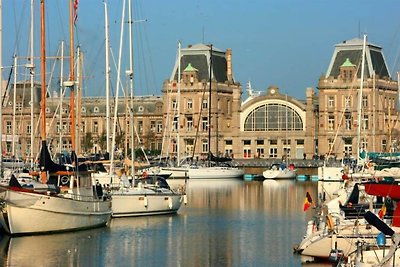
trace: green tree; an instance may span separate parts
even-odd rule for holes
[[[82,147],[84,151],[84,152],[88,152],[92,149],[94,144],[93,139],[92,133],[91,132],[87,132],[83,138]]]

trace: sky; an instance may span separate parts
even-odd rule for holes
[[[287,94],[298,99],[305,99],[306,87],[317,87],[319,77],[326,72],[336,44],[355,38],[361,38],[365,32],[368,36],[368,41],[383,48],[383,52],[390,72],[395,80],[400,67],[399,61],[400,47],[400,21],[398,13],[400,9],[400,1],[396,0],[375,1],[369,0],[334,0],[274,0],[131,0],[133,9],[133,43],[134,85],[135,95],[161,95],[162,83],[170,77],[177,54],[178,41],[182,42],[182,47],[199,43],[211,44],[221,50],[232,49],[233,74],[236,81],[242,84],[244,101],[246,97],[246,85],[249,80],[254,90],[265,92],[270,85],[278,86],[281,93]],[[79,45],[84,55],[83,73],[84,79],[83,94],[87,96],[105,96],[105,57],[104,0],[79,0],[77,21],[75,27],[75,45]],[[4,78],[8,78],[14,55],[25,57],[29,54],[30,0],[3,0],[3,54]],[[68,0],[46,0],[46,50],[48,56],[56,56],[61,40],[67,41],[65,55],[69,52]],[[109,0],[107,4],[108,8],[112,89],[115,95],[117,75],[116,67],[119,53],[121,21],[127,21],[128,15],[122,20],[122,12],[123,0]],[[129,69],[128,23],[124,23],[124,32],[121,65],[121,87],[126,85],[126,77],[125,70]],[[40,56],[39,43],[39,0],[34,0],[35,19],[34,26],[34,55]],[[56,77],[60,76],[59,61],[48,60],[47,76],[54,72],[50,90],[58,90]],[[26,79],[24,67],[20,67],[17,72],[19,79]],[[35,61],[35,65],[39,68],[40,64]]]

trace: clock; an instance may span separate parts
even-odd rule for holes
[[[270,92],[271,94],[275,94],[275,89],[271,89]]]

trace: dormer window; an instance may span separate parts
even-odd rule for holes
[[[139,106],[138,108],[138,112],[143,112],[144,111],[144,107],[143,106]]]
[[[99,107],[95,106],[94,109],[94,113],[98,113],[99,111]]]
[[[350,81],[353,80],[353,76],[355,73],[356,65],[355,65],[351,62],[349,58],[347,58],[345,62],[340,66],[339,71],[340,72],[339,77],[344,80],[346,81]]]
[[[81,110],[82,113],[86,113],[86,107],[82,107]]]
[[[49,114],[50,112],[50,108],[47,107],[45,111],[46,114]]]

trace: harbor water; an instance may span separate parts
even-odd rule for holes
[[[8,238],[2,234],[0,247],[2,266],[165,266],[301,266],[300,256],[293,254],[293,246],[300,242],[305,233],[306,223],[313,215],[313,209],[303,212],[303,203],[307,192],[317,199],[317,182],[283,181],[255,181],[249,182],[241,180],[188,180],[186,184],[188,203],[182,206],[176,215],[139,217],[112,219],[109,227],[69,233]],[[171,180],[172,186],[179,186],[185,180]]]

